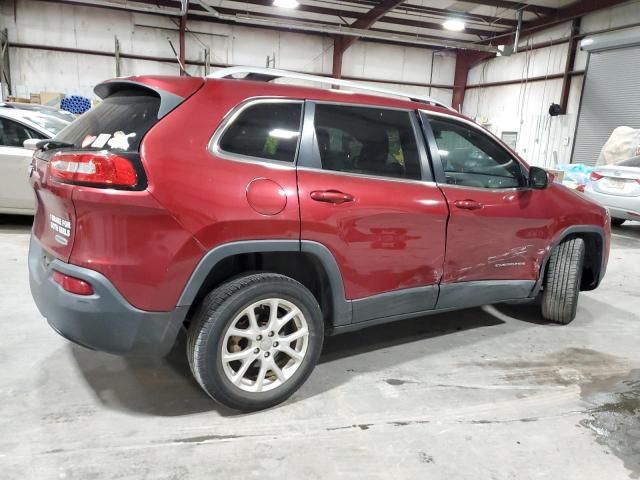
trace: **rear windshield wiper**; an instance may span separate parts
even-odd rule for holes
[[[37,149],[41,149],[45,151],[55,148],[66,148],[75,146],[73,143],[50,139],[46,139],[37,143],[36,146]]]

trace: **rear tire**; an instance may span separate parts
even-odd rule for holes
[[[611,218],[611,225],[614,226],[620,226],[625,223],[626,219],[616,218]]]
[[[542,299],[542,314],[545,319],[559,324],[568,324],[575,318],[576,314],[583,266],[585,251],[585,244],[582,238],[575,238],[564,242],[554,248],[550,256]]]
[[[187,354],[194,377],[209,396],[228,407],[243,411],[253,411],[268,408],[284,401],[300,388],[314,369],[321,352],[324,336],[324,323],[320,307],[311,292],[299,282],[280,274],[260,273],[237,278],[218,287],[204,298],[188,330]]]

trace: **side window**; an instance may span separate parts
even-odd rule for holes
[[[22,148],[24,141],[33,138],[40,139],[44,138],[44,136],[29,128],[15,121],[0,117],[0,146],[18,147]]]
[[[316,104],[315,111],[314,126],[323,169],[387,177],[414,179],[421,179],[420,161],[417,144],[410,118],[410,112],[377,108],[322,104]]]
[[[432,129],[443,166],[447,183],[457,185],[480,188],[496,189],[503,188],[516,188],[524,185],[524,178],[520,164],[507,151],[488,136],[475,129],[458,122],[429,116],[429,122]]]
[[[289,162],[294,162],[301,128],[302,103],[294,102],[265,102],[252,105],[242,110],[239,114],[229,125],[219,140],[219,147],[222,151],[245,156]]]

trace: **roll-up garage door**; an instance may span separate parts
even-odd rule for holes
[[[602,148],[615,128],[625,126],[640,128],[640,46],[634,46],[608,50],[591,52],[588,65],[577,125],[572,163],[596,164]]]

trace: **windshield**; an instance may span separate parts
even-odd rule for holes
[[[34,113],[34,114],[24,118],[28,121],[39,126],[53,135],[55,135],[61,131],[71,123],[65,120],[60,119],[52,116]]]
[[[157,95],[139,90],[123,90],[115,93],[108,97],[98,105],[84,114],[57,135],[54,140],[70,143],[77,148],[112,149],[131,151],[138,151],[143,136],[158,120],[158,114],[160,106],[160,99]]]

